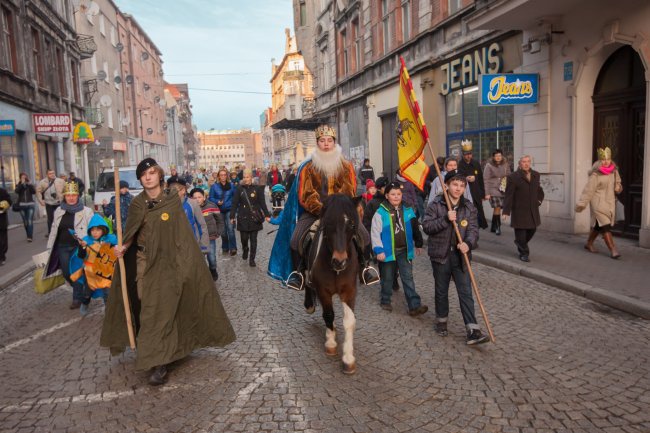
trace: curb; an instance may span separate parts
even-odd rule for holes
[[[0,281],[0,291],[4,290],[8,288],[17,281],[34,270],[35,266],[30,259],[30,262],[25,264],[6,273]]]
[[[513,274],[523,276],[566,291],[585,298],[628,313],[644,319],[650,319],[650,303],[615,293],[605,289],[597,287],[545,271],[518,264],[506,259],[499,258],[483,253],[477,251],[473,251],[472,256],[475,261],[482,264],[494,267]]]

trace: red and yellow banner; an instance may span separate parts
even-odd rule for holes
[[[416,99],[411,80],[402,57],[400,57],[401,64],[400,75],[400,90],[397,111],[397,134],[398,156],[401,175],[423,190],[430,167],[424,161],[423,149],[428,140],[429,135]]]

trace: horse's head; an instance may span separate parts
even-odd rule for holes
[[[331,267],[336,272],[340,272],[346,269],[349,261],[349,249],[353,237],[357,232],[360,220],[359,216],[358,207],[361,202],[361,197],[351,198],[342,194],[335,194],[327,197],[323,204],[320,226],[322,230],[323,242],[327,249],[331,254]]]

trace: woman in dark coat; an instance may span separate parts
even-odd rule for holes
[[[33,222],[36,205],[36,191],[34,186],[30,181],[26,173],[20,173],[20,180],[15,189],[15,192],[18,196],[19,209],[27,237],[28,242],[32,242],[33,236]]]
[[[233,195],[232,202],[232,206],[230,215],[232,224],[236,221],[237,229],[240,233],[242,248],[243,252],[242,257],[244,260],[249,259],[249,264],[252,268],[256,266],[255,260],[257,245],[257,232],[263,229],[263,220],[269,221],[270,217],[265,201],[263,191],[257,186],[252,184],[252,173],[250,169],[245,169],[243,173],[243,178]],[[250,254],[249,251],[249,238],[250,240]]]

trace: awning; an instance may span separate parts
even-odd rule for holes
[[[498,0],[485,2],[483,7],[477,7],[476,11],[468,19],[468,25],[471,30],[481,29],[490,30],[522,30],[536,28],[540,21],[547,17],[557,17],[574,12],[579,12],[579,8],[598,8],[605,5],[612,0]]]

